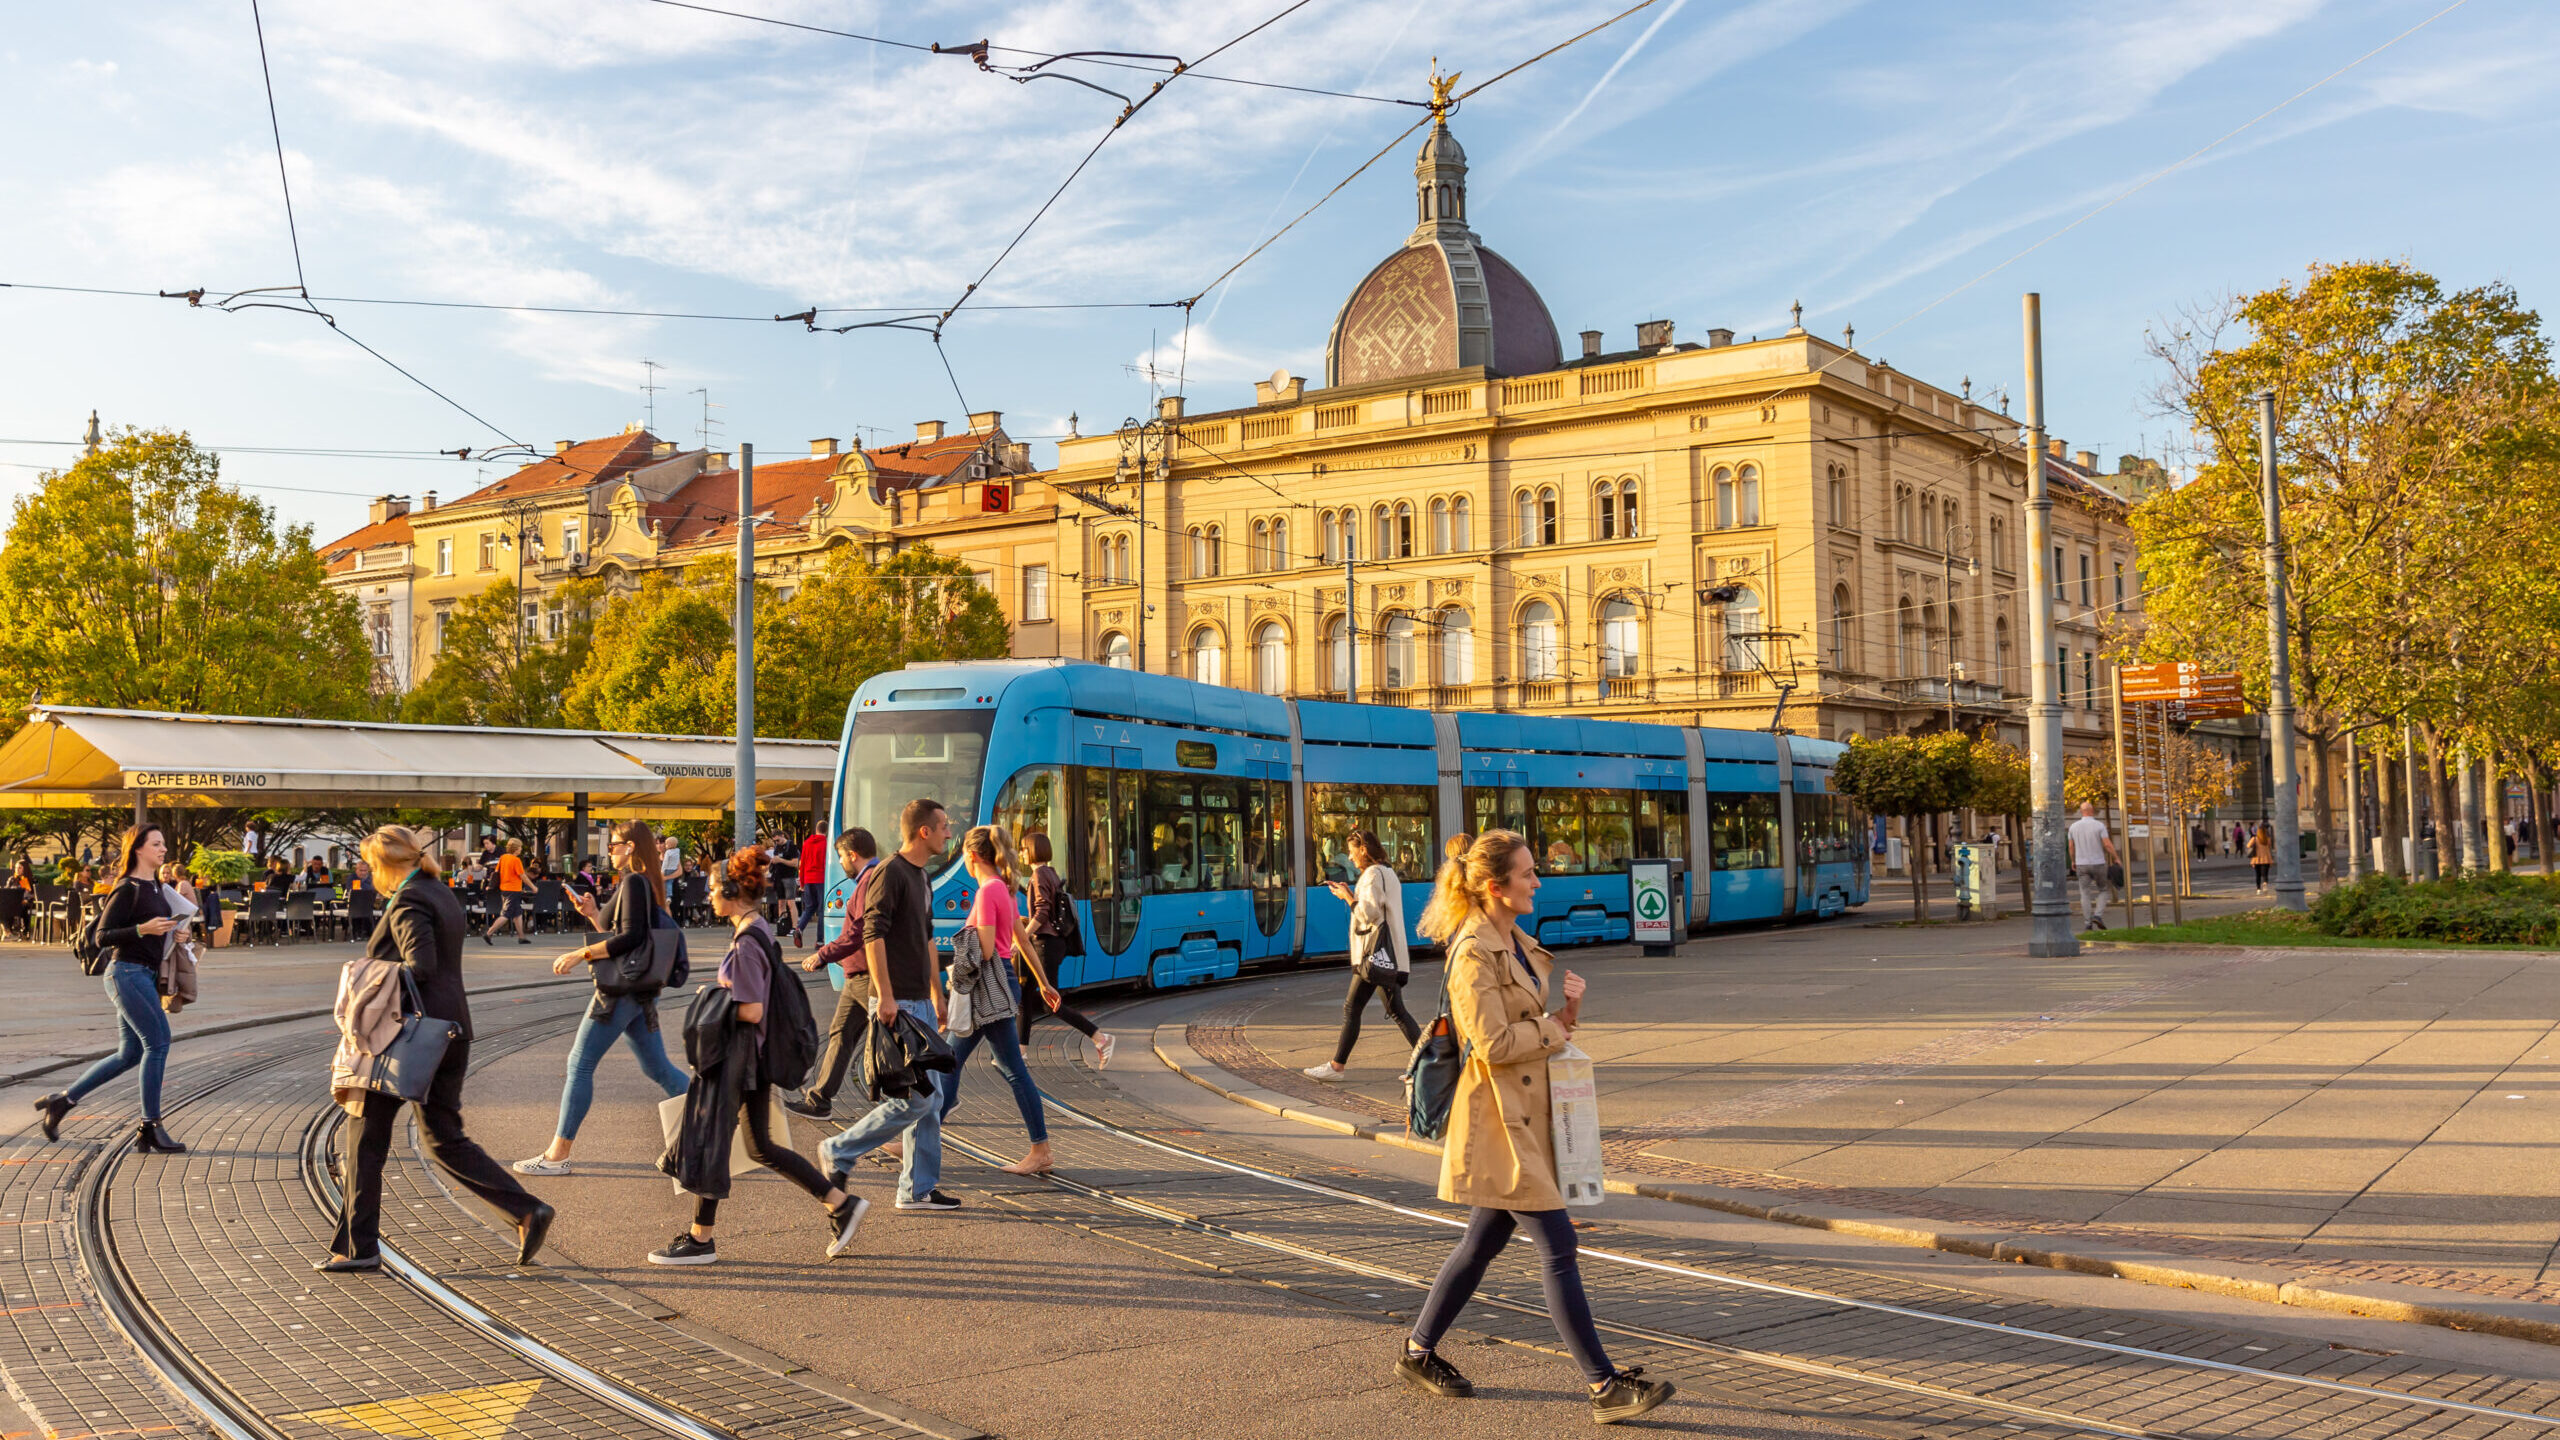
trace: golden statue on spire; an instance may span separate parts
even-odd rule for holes
[[[1435,121],[1445,122],[1452,103],[1452,93],[1462,75],[1457,73],[1441,76],[1435,55],[1432,62],[1432,72],[1430,81],[1433,97],[1430,108]]]

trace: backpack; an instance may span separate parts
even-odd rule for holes
[[[103,942],[103,921],[108,902],[114,898],[114,891],[89,912],[72,939],[72,952],[84,976],[98,976],[104,974],[115,955]]]
[[[764,1022],[764,1076],[768,1084],[788,1089],[800,1089],[814,1069],[820,1053],[820,1033],[799,974],[785,963],[778,943],[759,935],[759,943],[765,947],[770,969],[770,988]]]

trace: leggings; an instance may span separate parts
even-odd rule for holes
[[[752,1162],[773,1170],[822,1202],[831,1187],[826,1177],[792,1147],[775,1145],[770,1130],[770,1108],[767,1088],[761,1086],[741,1095],[741,1109],[747,1132],[746,1156]],[[694,1224],[707,1231],[715,1225],[720,1200],[698,1196]]]
[[[1545,1302],[1557,1331],[1590,1384],[1599,1385],[1615,1377],[1592,1319],[1578,1268],[1578,1244],[1567,1210],[1515,1211],[1475,1207],[1459,1245],[1442,1267],[1415,1321],[1411,1342],[1425,1352],[1432,1351],[1476,1292],[1490,1263],[1505,1248],[1515,1229],[1525,1226],[1538,1250]]]
[[[2252,868],[2254,873],[2256,886],[2263,889],[2268,881],[2271,868],[2271,864],[2261,863],[2253,863]]]
[[[1386,1012],[1401,1032],[1408,1047],[1418,1042],[1421,1029],[1404,1004],[1401,979],[1395,984],[1382,986],[1368,978],[1364,971],[1355,969],[1344,1005],[1342,1025],[1333,1061],[1337,1070],[1346,1064],[1359,1037],[1364,1012],[1371,994],[1381,995]]]

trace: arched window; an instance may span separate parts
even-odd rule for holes
[[[1347,692],[1351,683],[1351,651],[1346,617],[1337,614],[1329,621],[1326,631],[1326,648],[1329,677],[1329,689],[1334,692]]]
[[[1630,478],[1619,482],[1618,493],[1619,525],[1622,536],[1633,538],[1641,533],[1638,521],[1638,498],[1636,482]]]
[[[1906,486],[1897,486],[1895,496],[1895,533],[1897,538],[1908,541],[1913,538],[1914,517],[1912,491]]]
[[[1223,658],[1223,641],[1220,632],[1214,626],[1201,626],[1190,635],[1191,663],[1191,678],[1200,683],[1215,685],[1224,683]]]
[[[1612,597],[1601,608],[1602,671],[1604,678],[1623,679],[1635,677],[1640,668],[1641,619],[1638,607],[1626,599]]]
[[[1202,527],[1192,526],[1187,533],[1189,544],[1189,565],[1187,576],[1193,578],[1206,577],[1209,573],[1209,551]]]
[[[1531,491],[1523,489],[1515,493],[1514,542],[1517,547],[1526,547],[1536,543],[1535,536],[1537,531],[1535,498]]]
[[[1538,493],[1538,543],[1542,545],[1553,545],[1558,541],[1559,505],[1558,492],[1552,487],[1542,487]]]
[[[1439,683],[1446,686],[1462,686],[1473,683],[1473,644],[1471,615],[1464,608],[1452,607],[1439,612]]]
[[[1736,598],[1726,604],[1724,614],[1726,639],[1724,660],[1726,669],[1732,671],[1756,671],[1761,665],[1761,642],[1758,637],[1761,627],[1760,601],[1755,591],[1746,586],[1741,588]]]
[[[1991,562],[1995,569],[2005,570],[2009,568],[2007,538],[2004,519],[1995,517],[1989,523]]]
[[[1273,519],[1270,523],[1269,563],[1272,570],[1286,570],[1292,568],[1297,561],[1290,548],[1288,519],[1283,517]]]
[[[1952,551],[1957,548],[1961,526],[1961,507],[1957,501],[1950,499],[1945,502],[1942,510],[1941,535],[1946,549]]]
[[[1896,658],[1897,675],[1908,677],[1918,674],[1917,649],[1921,642],[1921,621],[1912,598],[1907,593],[1900,598],[1897,608],[1899,625]]]
[[[1845,585],[1835,586],[1832,601],[1832,626],[1831,647],[1833,669],[1844,672],[1852,670],[1851,658],[1853,646],[1853,604],[1849,588]]]
[[[1254,638],[1255,688],[1268,695],[1284,695],[1288,688],[1289,674],[1286,630],[1278,621],[1266,621],[1256,630]]]
[[[1131,669],[1133,664],[1130,640],[1126,634],[1114,631],[1102,636],[1100,655],[1102,663],[1112,668]]]
[[[1712,480],[1717,528],[1734,528],[1737,523],[1737,497],[1735,492],[1733,472],[1729,469],[1720,467],[1714,471]]]
[[[1827,477],[1826,484],[1829,521],[1834,526],[1848,527],[1849,522],[1847,516],[1846,480],[1839,465],[1830,465],[1826,471]]]
[[[1205,538],[1207,566],[1204,573],[1211,577],[1221,576],[1223,572],[1223,525],[1213,524],[1206,527]]]
[[[1950,663],[1961,663],[1964,657],[1962,621],[1959,602],[1951,597],[1945,605],[1947,637],[1947,657]]]
[[[1557,620],[1554,610],[1543,601],[1534,601],[1521,613],[1521,679],[1528,682],[1551,681],[1558,678],[1560,651]]]
[[[1417,542],[1414,507],[1409,502],[1399,501],[1394,508],[1393,532],[1394,546],[1387,552],[1388,558],[1409,558],[1416,553]]]
[[[1122,583],[1131,582],[1134,578],[1131,552],[1132,538],[1124,533],[1117,538],[1115,546],[1115,578]]]
[[[2012,660],[2009,622],[2004,615],[1996,619],[1994,628],[1995,642],[1996,680],[2005,689],[2011,686],[2012,680]]]
[[[1397,554],[1390,510],[1385,503],[1374,505],[1372,512],[1374,549],[1370,552],[1372,557],[1380,559],[1395,558]]]
[[[1937,528],[1936,516],[1937,506],[1934,496],[1924,495],[1920,499],[1918,516],[1920,528],[1917,539],[1924,546],[1932,545],[1936,542]]]
[[[1341,526],[1339,517],[1336,512],[1328,510],[1321,515],[1321,555],[1326,564],[1336,564],[1341,562]]]
[[[1452,551],[1449,501],[1444,497],[1434,497],[1430,503],[1430,549],[1432,554],[1443,554]]]
[[[1415,621],[1409,613],[1397,612],[1385,621],[1382,631],[1381,654],[1382,684],[1389,689],[1400,689],[1418,683],[1422,679],[1417,664]]]
[[[1594,499],[1594,538],[1602,541],[1618,538],[1616,487],[1614,482],[1603,481],[1596,488]]]
[[[1252,525],[1249,543],[1249,566],[1255,573],[1275,568],[1270,543],[1272,522],[1258,519]]]
[[[1472,549],[1471,526],[1471,503],[1468,497],[1461,495],[1452,499],[1450,506],[1450,522],[1451,544],[1449,548],[1452,552],[1464,552]]]

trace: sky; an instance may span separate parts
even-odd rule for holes
[[[1342,183],[1418,118],[1434,59],[1473,87],[1608,18],[1629,2],[1310,0],[1181,77],[1066,59],[1025,80],[951,56],[642,0],[261,0],[274,129],[249,0],[16,7],[0,44],[0,127],[15,137],[0,199],[0,494],[23,495],[87,424],[181,429],[224,452],[224,474],[324,540],[362,525],[371,495],[466,492],[510,467],[433,453],[601,436],[650,417],[661,437],[799,456],[813,437],[898,441],[919,422],[993,408],[1045,464],[1055,435],[1111,428],[1178,383],[1194,413],[1240,405],[1277,369],[1321,380],[1324,335],[1348,290],[1411,229],[1413,135]],[[1639,320],[1773,335],[1800,300],[1808,327],[1938,385],[2018,393],[2020,293],[2042,293],[2049,429],[2076,449],[2174,454],[2145,337],[2224,297],[2288,281],[2316,261],[2406,259],[2455,287],[2506,281],[2533,307],[2560,307],[2554,168],[2560,4],[2522,0],[2182,0],[1908,5],[1862,0],[1663,0],[1469,97],[1450,122],[1469,155],[1471,224],[1539,287],[1571,353],[1586,327],[1625,349]],[[868,4],[851,0],[724,0],[723,9],[917,45],[992,40],[999,66],[1091,49],[1198,59],[1275,15],[1287,0]],[[941,339],[895,327],[826,333],[766,318],[824,306],[829,326],[944,310],[984,276]],[[224,293],[302,283],[337,324],[279,308],[213,309]],[[439,308],[377,301],[681,312],[701,319]],[[1218,287],[1204,286],[1340,183],[1339,193]],[[208,290],[207,302],[27,289]],[[1164,88],[1115,131],[1124,98]]]

